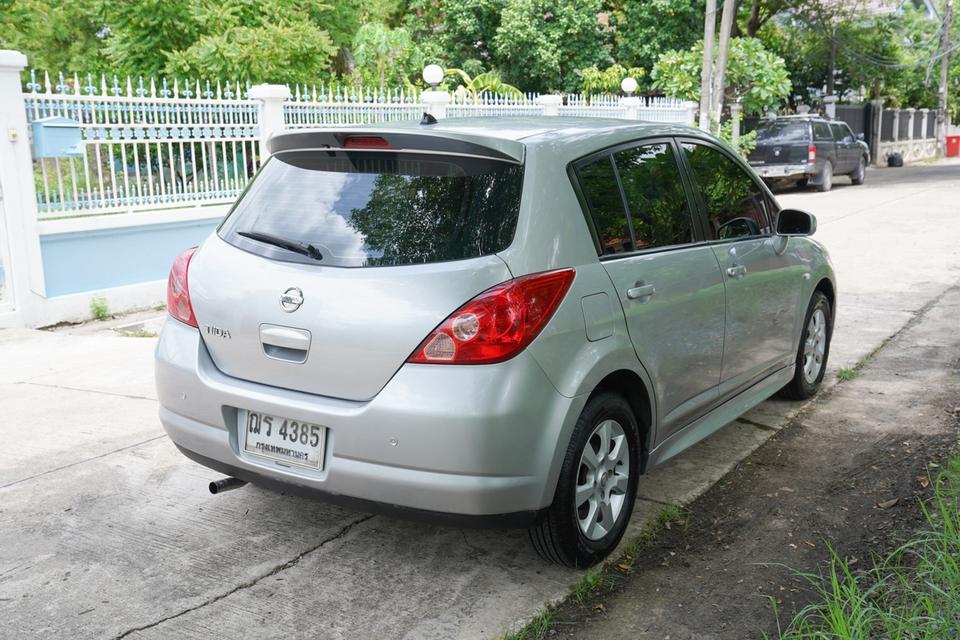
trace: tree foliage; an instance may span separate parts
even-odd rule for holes
[[[604,43],[604,35],[597,20],[601,7],[600,0],[511,0],[504,8],[494,41],[494,48],[499,68],[510,83],[523,86],[525,90],[544,92],[577,90],[579,82],[576,70],[593,66],[606,65],[612,61]]]
[[[402,27],[390,28],[383,23],[371,22],[360,27],[353,41],[353,54],[361,79],[368,84],[376,84],[383,88],[409,83],[409,78],[417,73],[425,63],[424,57],[406,29]]]
[[[626,68],[616,63],[605,69],[601,70],[595,66],[579,70],[578,74],[581,78],[581,91],[587,95],[614,94],[621,92],[621,83],[624,78],[631,77],[641,83],[646,75],[645,69],[641,67]]]
[[[610,23],[613,30],[613,57],[623,65],[642,68],[649,72],[664,51],[687,49],[703,36],[704,0],[648,0],[642,3],[631,0],[620,0],[610,5]],[[644,86],[644,78],[638,77],[638,81]]]
[[[790,94],[791,86],[789,76],[783,59],[765,49],[760,41],[754,38],[735,38],[731,40],[725,79],[726,83],[724,102],[740,101],[746,114],[762,113],[766,109],[776,108]],[[695,101],[699,96],[700,79],[704,45],[700,41],[686,51],[673,51],[662,54],[653,69],[654,84],[669,95]]]

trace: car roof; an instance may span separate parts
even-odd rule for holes
[[[315,147],[354,133],[372,133],[422,136],[426,138],[445,138],[493,149],[505,156],[521,162],[528,146],[569,142],[582,143],[584,136],[607,138],[621,133],[625,137],[639,137],[677,135],[704,137],[703,133],[692,127],[675,124],[611,118],[555,116],[490,116],[483,117],[442,118],[435,124],[423,125],[417,120],[412,120],[329,128],[299,129],[277,134],[269,142],[271,152]]]

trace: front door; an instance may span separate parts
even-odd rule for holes
[[[712,249],[701,241],[680,173],[674,144],[667,139],[625,145],[590,157],[579,164],[577,172],[597,229],[602,249],[601,261],[618,293],[634,349],[653,382],[661,428],[657,440],[661,441],[704,411],[717,400],[722,358],[724,314],[724,286]]]
[[[717,146],[693,140],[683,142],[684,156],[695,182],[703,215],[704,233],[720,266],[726,289],[726,326],[720,392],[722,397],[737,393],[774,371],[793,362],[795,347],[794,329],[803,275],[806,271],[801,261],[788,250],[788,239],[773,235],[774,214],[772,198],[741,164]]]

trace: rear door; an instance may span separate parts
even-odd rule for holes
[[[786,251],[785,239],[773,235],[775,213],[772,199],[750,172],[719,146],[701,140],[683,140],[681,144],[684,159],[695,181],[705,236],[723,272],[726,295],[726,322],[720,392],[721,397],[735,394],[772,372],[792,362],[795,345],[793,336],[804,268],[792,253]]]
[[[524,171],[520,163],[477,157],[380,150],[296,150],[277,153],[268,161],[218,231],[194,256],[189,272],[191,297],[205,345],[218,369],[236,378],[341,399],[366,400],[376,395],[419,344],[447,316],[471,297],[512,277],[504,262],[495,254],[513,242]]]
[[[653,380],[661,426],[660,437],[666,437],[704,411],[716,400],[722,356],[724,315],[724,290],[717,263],[710,247],[701,242],[678,165],[676,146],[668,139],[634,143],[598,153],[579,162],[575,168],[602,247],[601,261],[619,294],[631,339],[639,358]]]

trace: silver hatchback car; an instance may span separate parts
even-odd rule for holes
[[[616,547],[630,518],[640,475],[715,431],[778,391],[797,399],[815,394],[824,374],[835,310],[834,275],[824,247],[809,238],[817,226],[811,214],[779,208],[770,192],[734,150],[693,128],[618,120],[551,117],[472,119],[291,132],[271,139],[271,156],[213,236],[177,258],[169,276],[167,320],[156,351],[156,378],[164,428],[184,455],[233,479],[288,492],[302,492],[358,508],[456,523],[529,527],[532,544],[547,559],[573,566],[593,565]]]

